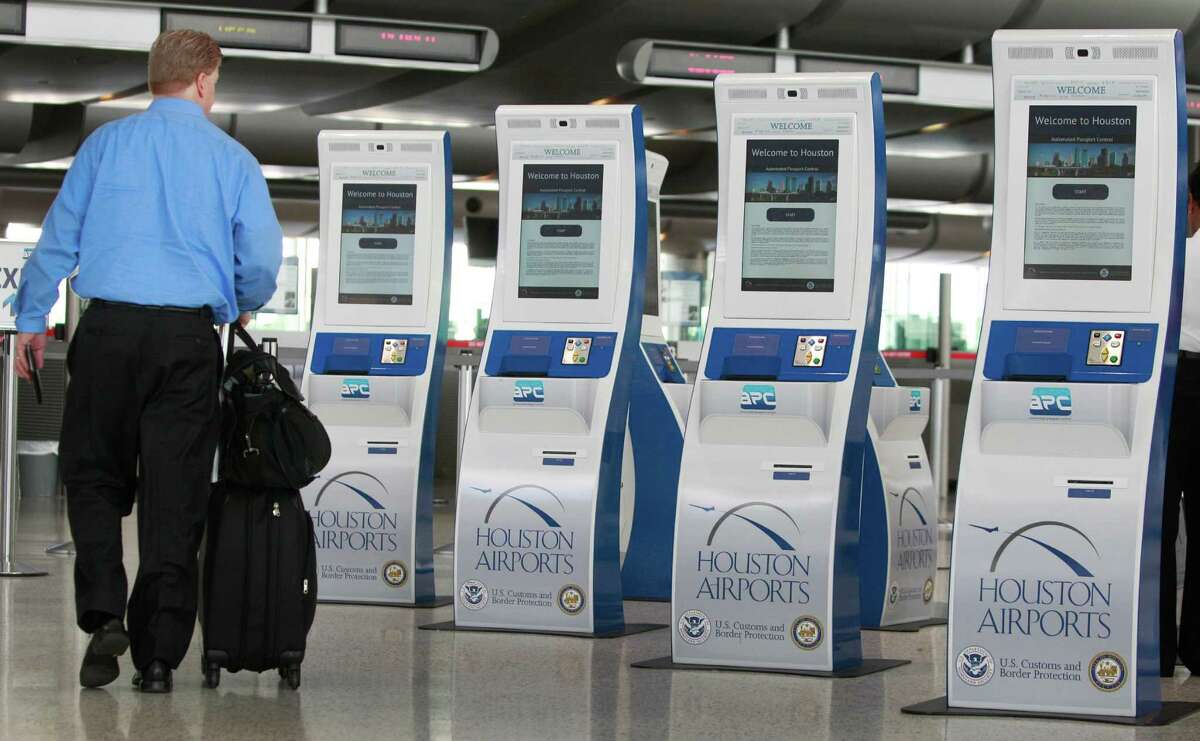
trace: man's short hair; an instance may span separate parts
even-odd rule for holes
[[[149,89],[152,95],[175,95],[188,87],[200,73],[214,73],[221,63],[222,54],[216,41],[206,33],[192,30],[176,30],[161,33],[154,42],[149,55],[148,73]]]
[[[1200,164],[1198,164],[1191,172],[1188,183],[1189,188],[1189,192],[1193,200],[1200,204]]]

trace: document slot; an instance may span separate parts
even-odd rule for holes
[[[806,481],[810,480],[814,466],[810,464],[799,464],[777,463],[772,465],[772,476],[773,480],[782,481]]]
[[[1111,499],[1113,489],[1123,489],[1128,487],[1128,481],[1124,478],[1078,477],[1060,477],[1054,479],[1055,486],[1067,488],[1067,498],[1076,499]]]
[[[562,450],[542,449],[540,450],[535,450],[535,455],[541,458],[543,466],[574,466],[577,459],[587,457],[576,450]]]

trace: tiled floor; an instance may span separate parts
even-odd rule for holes
[[[79,690],[75,678],[85,639],[73,626],[69,558],[42,556],[44,547],[67,534],[53,500],[29,498],[22,514],[18,551],[25,561],[50,569],[50,577],[0,580],[0,739],[298,739],[599,739],[904,739],[974,741],[997,739],[1111,740],[1200,738],[1200,715],[1161,729],[1137,729],[1099,724],[1018,720],[925,718],[901,715],[899,707],[943,694],[944,627],[913,634],[864,633],[864,655],[912,659],[911,665],[860,679],[834,680],[746,674],[634,670],[628,663],[669,653],[669,634],[664,630],[617,640],[419,632],[418,624],[450,619],[451,607],[431,611],[326,605],[319,610],[299,693],[280,687],[276,675],[226,675],[217,691],[202,688],[195,648],[178,675],[173,696],[141,696],[131,691],[127,656],[122,678],[105,690]],[[1200,701],[1200,682],[1182,670],[1163,686],[1166,698]],[[670,609],[663,604],[627,603],[627,620],[666,622]],[[438,542],[449,540],[449,516],[440,516]]]

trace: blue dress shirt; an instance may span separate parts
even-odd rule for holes
[[[17,327],[20,332],[43,332],[47,316],[58,297],[59,283],[79,267],[72,286],[81,297],[154,306],[210,307],[219,323],[233,322],[240,312],[258,309],[273,296],[282,255],[282,235],[259,164],[245,148],[207,120],[198,104],[179,98],[157,98],[146,111],[99,127],[82,145],[44,222],[41,238],[23,268],[16,303]]]

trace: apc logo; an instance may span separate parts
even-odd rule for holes
[[[910,390],[909,409],[910,413],[918,413],[922,411],[922,396],[921,391],[917,389]]]
[[[341,385],[341,398],[355,400],[369,400],[371,397],[370,380],[366,378],[345,378]]]
[[[888,491],[889,495],[899,500],[898,525],[901,526],[904,524],[904,518],[906,507],[912,510],[922,526],[927,526],[927,519],[924,514],[924,510],[927,504],[920,490],[914,487],[909,487],[900,493]],[[917,505],[917,500],[920,500],[920,506]]]
[[[740,408],[745,411],[775,411],[777,404],[775,386],[768,384],[745,384],[742,388],[740,398]]]
[[[544,385],[542,381],[532,380],[519,380],[514,383],[513,401],[519,403],[543,403],[545,399]]]
[[[794,518],[786,511],[777,505],[766,502],[747,502],[722,513],[709,532],[706,545],[711,547],[719,529],[732,517],[749,524],[768,538],[782,551],[795,551],[796,549],[789,540],[779,533],[779,529],[786,529],[795,532],[796,538],[800,536],[800,529]],[[763,521],[763,517],[753,518],[742,511],[754,508],[762,508],[767,510],[766,514],[777,519],[776,527],[772,527]],[[716,507],[691,504],[690,506],[705,512],[714,512]],[[786,528],[786,524],[790,524],[791,528]],[[777,516],[782,516],[782,520]]]
[[[1099,557],[1098,549],[1086,534],[1072,525],[1058,521],[1036,521],[1011,532],[1001,531],[998,526],[988,527],[972,523],[970,526],[990,535],[998,533],[1007,535],[994,554],[990,567],[990,572],[994,573],[1004,553],[1014,541],[1021,540],[1031,543],[1051,555],[1070,569],[1075,576],[1083,578],[1093,578],[1093,572],[1083,564],[1081,560],[1067,553],[1068,546],[1063,544],[1062,535],[1077,542],[1081,540]],[[1035,530],[1039,531],[1036,537],[1026,534]],[[1051,537],[1053,531],[1059,537]]]
[[[499,494],[492,502],[485,515],[484,524],[489,523],[494,511],[502,501],[509,500],[519,503],[543,521],[548,527],[557,529],[561,527],[560,523],[546,510],[552,509],[552,503],[557,505],[557,509],[565,514],[565,506],[557,494],[542,486],[531,484],[522,484],[510,488]],[[471,488],[480,493],[486,495],[491,493],[492,489],[471,486]],[[541,500],[536,505],[533,500]]]
[[[1072,401],[1070,389],[1063,387],[1035,387],[1032,392],[1029,409],[1031,416],[1069,417],[1072,412]]]
[[[319,491],[313,505],[315,509],[320,505],[322,498],[329,489],[336,484],[340,489],[347,490],[360,498],[374,510],[385,510],[384,506],[378,498],[386,498],[389,494],[388,489],[379,478],[363,471],[346,471],[326,481]],[[376,492],[375,497],[368,493],[367,489],[372,489]]]

